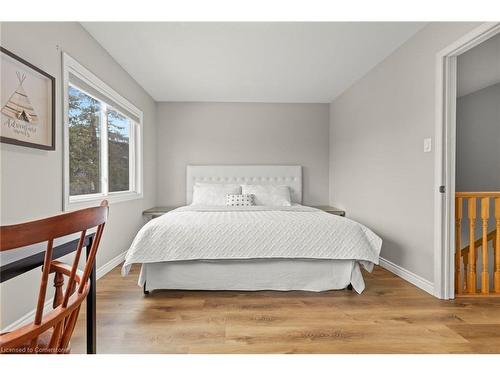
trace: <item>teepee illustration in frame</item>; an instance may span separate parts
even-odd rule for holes
[[[34,125],[38,124],[38,117],[23,87],[23,83],[26,79],[26,75],[16,72],[19,81],[19,85],[1,110],[4,115],[14,120],[18,120],[27,122],[30,124]]]

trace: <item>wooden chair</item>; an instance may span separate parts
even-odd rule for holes
[[[89,292],[90,286],[89,277],[93,266],[108,214],[108,201],[103,201],[99,207],[94,207],[43,219],[25,223],[0,227],[0,251],[7,251],[43,242],[47,242],[35,316],[33,322],[13,331],[0,335],[0,353],[69,353],[70,349],[69,344],[79,313],[81,305]],[[80,233],[80,237],[73,262],[71,266],[52,260],[53,244],[55,239],[75,233]],[[94,240],[83,271],[78,270],[78,266],[87,231],[97,226]],[[45,315],[43,311],[47,289],[48,279],[51,273],[55,273],[54,280],[55,292],[53,306],[53,310]],[[67,284],[63,293],[64,277],[67,277]]]

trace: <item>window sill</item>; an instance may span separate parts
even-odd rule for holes
[[[109,204],[129,201],[142,199],[144,194],[135,192],[121,192],[119,193],[109,193],[108,195],[100,194],[69,198],[64,205],[64,211],[68,211],[98,206],[103,200],[107,200]]]

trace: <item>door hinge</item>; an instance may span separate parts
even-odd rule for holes
[[[442,186],[439,186],[439,192],[442,193],[446,193],[446,190],[444,185],[440,185]]]

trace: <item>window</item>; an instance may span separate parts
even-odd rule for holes
[[[102,193],[101,178],[101,166],[100,161],[101,141],[100,137],[101,131],[101,123],[100,119],[101,107],[101,103],[73,86],[69,86],[68,91],[68,100],[69,106],[68,110],[69,158],[69,162],[70,196],[75,196]]]
[[[64,73],[65,143],[65,177],[64,182],[65,198],[64,203],[65,209],[69,209],[93,205],[107,198],[110,202],[141,198],[142,175],[140,145],[142,122],[142,112],[83,67],[68,55],[64,54]]]
[[[109,184],[109,191],[114,192],[125,191],[129,191],[130,185],[129,177],[130,151],[130,136],[131,120],[129,119],[112,108],[108,108],[107,114],[108,136],[108,162]]]

